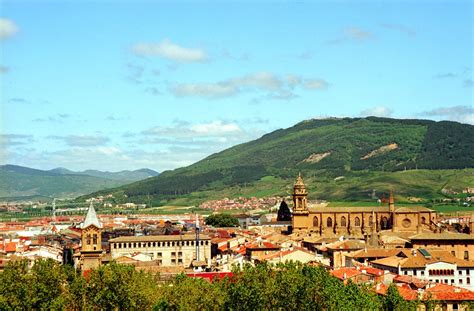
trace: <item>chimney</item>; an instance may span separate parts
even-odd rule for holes
[[[343,274],[343,279],[345,280],[347,277],[347,275],[345,271]]]

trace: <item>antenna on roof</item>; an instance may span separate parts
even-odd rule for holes
[[[54,198],[52,204],[52,215],[53,221],[56,221],[56,203],[55,205],[56,198]]]

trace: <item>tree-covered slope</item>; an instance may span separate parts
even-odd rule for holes
[[[290,128],[277,130],[253,141],[236,146],[210,156],[190,166],[172,171],[167,171],[156,177],[135,183],[116,189],[132,200],[145,196],[173,197],[198,191],[215,190],[238,185],[247,185],[269,175],[285,179],[292,178],[300,171],[309,176],[317,175],[334,177],[367,170],[388,172],[415,169],[451,169],[470,168],[474,166],[473,152],[474,148],[474,126],[446,121],[438,122],[423,120],[404,120],[370,117],[368,118],[317,119],[304,121]]]
[[[24,197],[24,198],[36,196],[49,197],[71,197],[71,198],[88,193],[105,189],[116,187],[137,180],[147,178],[151,172],[147,170],[129,171],[124,171],[115,173],[95,171],[98,176],[88,175],[83,172],[78,173],[64,169],[57,169],[46,171],[13,165],[2,165],[0,168],[0,198]],[[114,175],[113,178],[101,177],[100,174],[107,176]]]

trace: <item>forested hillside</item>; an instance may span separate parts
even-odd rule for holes
[[[140,200],[145,196],[157,199],[174,198],[195,192],[212,191],[235,186],[247,186],[260,180],[267,175],[282,179],[292,179],[299,171],[308,176],[318,176],[322,178],[357,175],[364,172],[393,172],[418,169],[427,169],[431,170],[472,168],[474,164],[474,126],[446,121],[438,122],[426,120],[408,120],[368,117],[369,118],[316,119],[304,121],[290,128],[275,131],[253,141],[236,146],[210,156],[190,166],[172,171],[167,171],[156,177],[115,189],[116,194],[124,195],[130,200]]]

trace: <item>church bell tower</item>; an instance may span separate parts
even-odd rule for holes
[[[100,265],[103,252],[102,250],[101,233],[102,226],[98,218],[95,210],[91,201],[86,217],[81,227],[82,231],[81,236],[81,256],[80,254],[81,262],[81,270],[85,271],[98,268]]]
[[[294,185],[293,192],[293,208],[292,227],[297,230],[302,229],[308,229],[308,218],[309,212],[307,208],[307,194],[306,187],[302,178],[300,173],[299,174]]]

